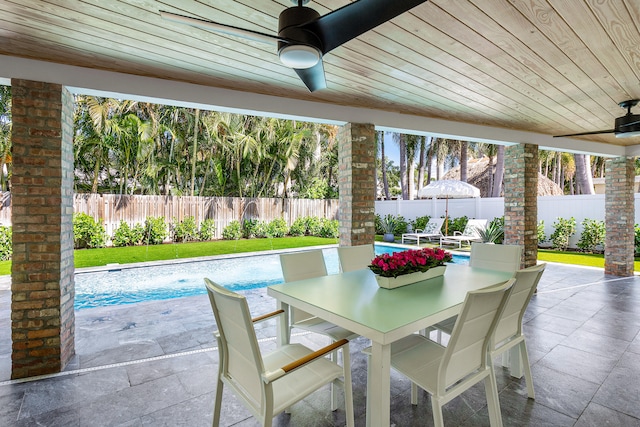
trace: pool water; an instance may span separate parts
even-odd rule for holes
[[[137,267],[75,274],[75,309],[80,309],[104,306],[136,303],[151,300],[161,300],[202,294],[206,293],[203,279],[206,277],[234,291],[253,289],[281,283],[283,279],[278,254],[240,257],[202,261],[195,261],[157,265],[150,267]],[[339,272],[339,262],[336,248],[323,249],[328,274],[335,274]],[[407,248],[381,245],[376,245],[376,254],[396,252]],[[468,257],[454,255],[453,263],[468,263]]]

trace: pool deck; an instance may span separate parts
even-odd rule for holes
[[[213,335],[214,321],[207,295],[76,311],[76,355],[63,373],[26,382],[10,380],[10,290],[0,282],[0,426],[211,426],[218,358]],[[537,399],[527,399],[524,380],[512,379],[504,368],[498,369],[498,382],[504,426],[640,426],[640,277],[619,278],[604,275],[601,269],[549,264],[527,311],[525,325]],[[322,390],[292,408],[292,414],[278,414],[273,424],[280,426],[327,426],[345,424],[342,402],[336,412],[329,412],[328,390]],[[392,377],[392,424],[399,426],[432,424],[431,406],[426,393],[420,393],[419,404],[413,408],[409,399],[409,382],[394,373]],[[477,386],[445,406],[444,417],[447,425],[468,426],[489,425],[483,388]],[[352,364],[356,426],[364,426],[366,378],[366,360],[360,351],[368,342],[360,337],[352,343]],[[253,426],[258,424],[231,393],[224,392],[221,426]],[[263,289],[244,291],[253,313],[257,315],[275,309],[275,302]],[[258,335],[266,351],[275,346],[275,326],[267,322],[259,327]],[[315,347],[326,344],[326,338],[300,332],[293,340]]]

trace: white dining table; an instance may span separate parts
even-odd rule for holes
[[[279,307],[288,312],[289,306],[296,307],[358,334],[371,340],[370,381],[366,388],[372,408],[367,408],[367,424],[373,426],[388,426],[390,422],[390,347],[393,342],[458,314],[467,292],[502,283],[512,277],[512,273],[490,270],[463,265],[449,264],[444,275],[394,289],[379,288],[374,273],[367,269],[268,286],[267,293],[276,299]],[[280,343],[288,343],[291,338],[287,315],[279,325],[277,338]]]

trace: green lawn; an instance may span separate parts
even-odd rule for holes
[[[210,242],[182,243],[176,243],[159,245],[113,248],[106,248],[74,251],[74,263],[76,268],[103,266],[110,263],[124,264],[150,261],[176,259],[271,250],[322,245],[338,244],[338,240],[334,238],[304,237],[286,237],[284,238],[240,240],[222,240]],[[590,254],[574,252],[563,252],[539,249],[537,258],[541,261],[554,262],[604,268],[604,256],[600,254]],[[9,275],[11,271],[11,261],[0,261],[0,275]],[[640,271],[640,261],[636,259],[634,270]],[[376,236],[377,241],[381,241],[381,236]]]

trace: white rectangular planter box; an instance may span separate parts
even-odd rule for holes
[[[388,289],[392,289],[422,281],[439,276],[444,275],[447,266],[440,266],[432,268],[425,272],[417,272],[399,276],[395,278],[391,277],[384,277],[376,275],[377,282],[380,287]]]

